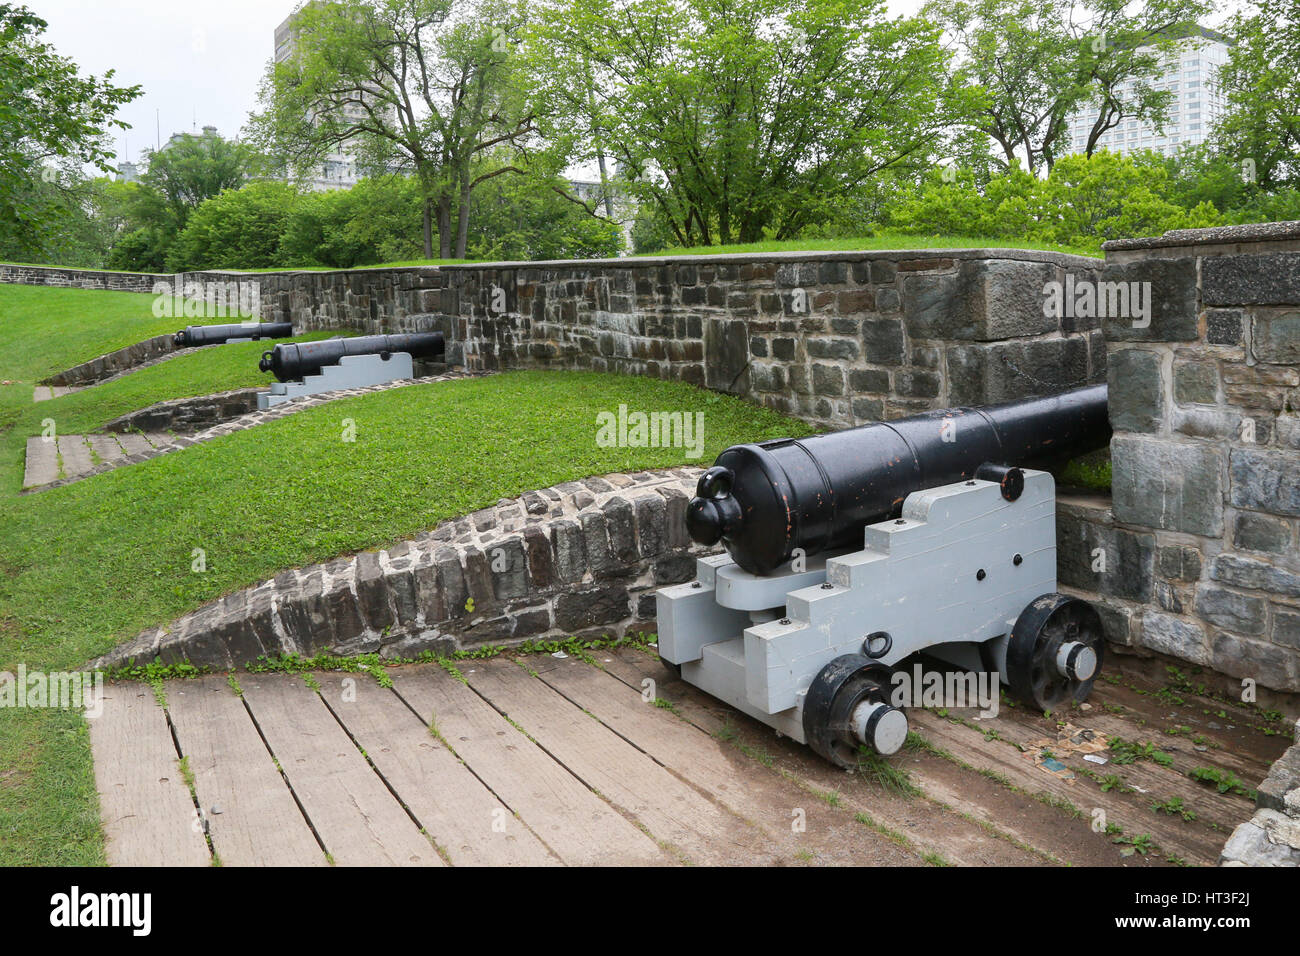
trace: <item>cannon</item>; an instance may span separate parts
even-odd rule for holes
[[[201,326],[188,326],[174,335],[174,342],[177,348],[221,344],[231,341],[290,337],[293,333],[292,324],[288,322],[248,322],[242,323]]]
[[[327,366],[339,365],[346,356],[379,356],[385,361],[393,354],[405,353],[413,359],[440,360],[444,353],[444,335],[440,332],[421,333],[374,335],[296,343],[282,343],[262,354],[259,365],[260,371],[273,373],[279,382],[301,381],[308,376],[318,374]]]
[[[723,545],[726,552],[697,560],[695,580],[661,589],[656,594],[660,658],[681,678],[802,743],[839,766],[855,767],[864,753],[894,754],[906,740],[905,691],[909,675],[895,666],[920,651],[1001,687],[1041,711],[1087,699],[1104,656],[1102,625],[1095,607],[1056,591],[1055,482],[1046,467],[1106,446],[1110,436],[1106,387],[1102,385],[981,408],[953,408],[816,436],[730,447],[701,477],[686,510],[687,531],[698,545]]]

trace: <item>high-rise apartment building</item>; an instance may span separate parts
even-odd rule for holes
[[[1217,82],[1217,71],[1227,62],[1230,42],[1224,35],[1208,29],[1199,29],[1179,39],[1163,57],[1163,73],[1152,85],[1173,93],[1165,125],[1159,132],[1149,123],[1126,117],[1102,136],[1097,145],[1112,152],[1126,154],[1148,149],[1165,154],[1174,154],[1183,146],[1203,144],[1223,110],[1223,98]],[[1072,116],[1069,124],[1067,152],[1084,152],[1098,113],[1098,106],[1093,104]],[[1120,89],[1126,92],[1131,82]]]

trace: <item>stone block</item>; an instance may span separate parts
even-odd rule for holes
[[[1005,260],[969,260],[962,263],[960,274],[964,300],[973,321],[974,338],[986,341],[1044,334],[1061,328],[1061,318],[1048,312],[1046,286],[1055,279],[1057,270],[1054,264]]]
[[[1264,591],[1287,598],[1300,598],[1300,574],[1273,564],[1266,560],[1248,556],[1226,553],[1215,556],[1211,561],[1210,579],[1240,588]]]
[[[1159,431],[1166,416],[1165,393],[1161,355],[1148,349],[1118,348],[1108,355],[1107,377],[1109,410],[1112,427],[1117,431],[1129,431],[1151,433]]]
[[[1102,270],[1097,293],[1099,310],[1105,312],[1101,325],[1110,341],[1176,342],[1197,340],[1199,336],[1196,257],[1171,259],[1145,259],[1122,264],[1109,264]]]
[[[1300,311],[1289,311],[1282,313],[1256,313],[1253,324],[1252,351],[1256,359],[1261,362],[1282,365],[1300,365]],[[1294,297],[1300,298],[1300,287],[1291,290]]]
[[[902,321],[894,319],[867,319],[862,322],[862,332],[863,354],[866,361],[877,364],[886,365],[902,364],[905,358],[905,341]]]
[[[1264,633],[1267,615],[1267,603],[1261,598],[1213,585],[1201,585],[1196,591],[1196,611],[1199,616],[1215,625],[1241,634],[1260,635]]]
[[[1208,257],[1203,260],[1201,279],[1203,301],[1208,306],[1259,305],[1289,305],[1300,304],[1300,253],[1267,253]]]
[[[1274,554],[1284,554],[1289,550],[1291,543],[1291,529],[1285,521],[1260,514],[1248,512],[1241,512],[1236,516],[1233,526],[1233,544],[1236,549],[1264,552]]]
[[[1295,455],[1289,452],[1251,447],[1236,447],[1231,450],[1230,459],[1231,488],[1230,501],[1235,506],[1279,515],[1300,516],[1300,472]]]
[[[1112,504],[1116,520],[1125,524],[1218,537],[1223,533],[1223,497],[1222,478],[1224,453],[1219,448],[1198,444],[1172,442],[1139,436],[1117,435],[1112,441]]]
[[[1217,400],[1218,374],[1217,366],[1207,362],[1175,362],[1173,369],[1174,396],[1176,402],[1183,404],[1214,404]]]
[[[1186,619],[1147,608],[1142,615],[1141,628],[1141,645],[1148,649],[1199,664],[1208,664],[1209,654],[1205,632],[1200,626]]]
[[[599,588],[568,592],[559,595],[555,603],[555,627],[566,633],[571,633],[581,629],[620,622],[631,613],[627,588],[620,586],[607,586]]]

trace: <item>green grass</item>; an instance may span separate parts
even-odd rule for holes
[[[54,288],[0,284],[0,378],[34,385],[37,380],[105,353],[192,324],[192,320],[154,317],[151,312],[154,295],[137,293]],[[24,400],[31,403],[31,388],[27,389]]]
[[[268,385],[275,380],[273,376],[258,369],[258,361],[261,354],[278,342],[323,339],[345,334],[337,331],[317,331],[290,339],[263,340],[205,347],[196,352],[179,356],[112,381],[40,403],[33,403],[28,418],[55,418],[60,433],[73,434],[100,428],[109,421],[127,412],[143,408],[163,400],[205,395],[247,387]]]
[[[672,247],[639,255],[664,256],[687,255],[708,255],[803,251],[912,250],[937,249],[968,249],[999,248],[1053,251],[1098,257],[1096,249],[1080,246],[1057,245],[1022,239],[1000,239],[970,236],[925,236],[897,233],[881,233],[868,237],[811,239],[761,242],[720,246]]]
[[[76,668],[140,630],[175,618],[217,597],[290,568],[402,540],[447,518],[464,514],[527,490],[595,474],[686,464],[682,449],[600,448],[596,443],[596,414],[625,403],[632,409],[705,413],[703,465],[730,443],[809,433],[805,425],[735,399],[678,383],[593,373],[522,372],[393,390],[342,400],[142,463],[32,495],[16,495],[24,441],[50,412],[64,427],[91,428],[127,405],[247,382],[241,349],[255,355],[266,343],[226,346],[171,360],[116,382],[33,406],[30,386],[39,378],[130,342],[179,327],[175,320],[153,320],[147,295],[0,285],[0,378],[24,382],[0,390],[0,467],[10,479],[0,489],[0,670]],[[0,709],[0,865],[39,864],[92,865],[104,860],[86,725],[80,716],[56,711]],[[208,573],[190,573],[190,553],[197,546],[207,550]],[[356,443],[341,441],[344,418],[356,421]]]

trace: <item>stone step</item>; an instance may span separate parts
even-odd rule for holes
[[[37,436],[28,439],[26,449],[25,468],[23,482],[23,489],[44,485],[59,479],[58,447],[55,440]]]
[[[40,402],[63,396],[82,389],[62,386],[53,386],[39,385],[35,387],[33,398],[33,402]]]
[[[126,463],[129,456],[150,453],[175,446],[170,436],[164,433],[125,433],[127,434],[63,435],[47,440],[37,435],[27,441],[23,486],[24,491],[79,477]]]

